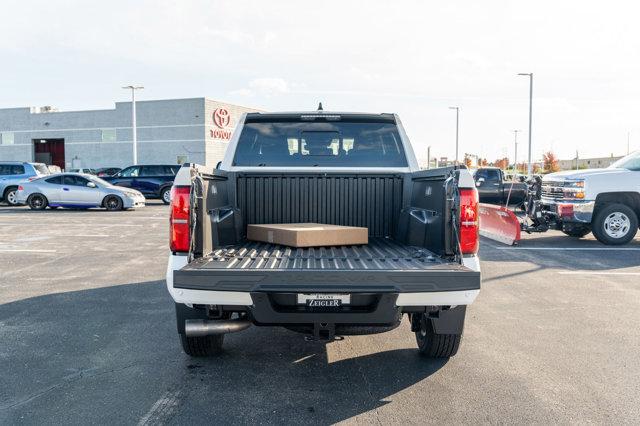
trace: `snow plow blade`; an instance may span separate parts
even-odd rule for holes
[[[502,206],[482,203],[480,203],[479,208],[480,230],[481,235],[490,239],[509,245],[514,245],[521,239],[521,224],[514,212]]]

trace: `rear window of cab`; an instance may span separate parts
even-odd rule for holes
[[[274,167],[284,166],[293,167],[406,167],[407,163],[401,139],[396,124],[388,120],[380,121],[369,120],[351,121],[347,119],[334,121],[324,120],[319,121],[295,119],[267,121],[263,118],[255,121],[247,119],[240,135],[233,162],[233,166]]]

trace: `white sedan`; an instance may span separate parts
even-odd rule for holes
[[[20,183],[16,195],[17,204],[25,204],[35,210],[42,210],[47,207],[54,208],[62,207],[73,208],[83,208],[102,207],[112,211],[141,207],[145,205],[146,199],[139,191],[128,188],[113,185],[93,175],[74,173],[62,173]]]

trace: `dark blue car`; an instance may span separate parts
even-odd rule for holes
[[[102,179],[119,186],[127,187],[138,190],[147,198],[159,198],[166,204],[170,204],[170,191],[176,174],[181,166],[178,165],[138,165],[125,168],[113,176],[107,177],[102,177]]]

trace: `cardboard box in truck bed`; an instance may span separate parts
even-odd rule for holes
[[[259,241],[296,247],[303,247],[357,245],[368,244],[368,229],[363,227],[357,227],[333,225],[313,223],[290,223],[288,224],[249,224],[247,227],[247,239],[255,241]]]

